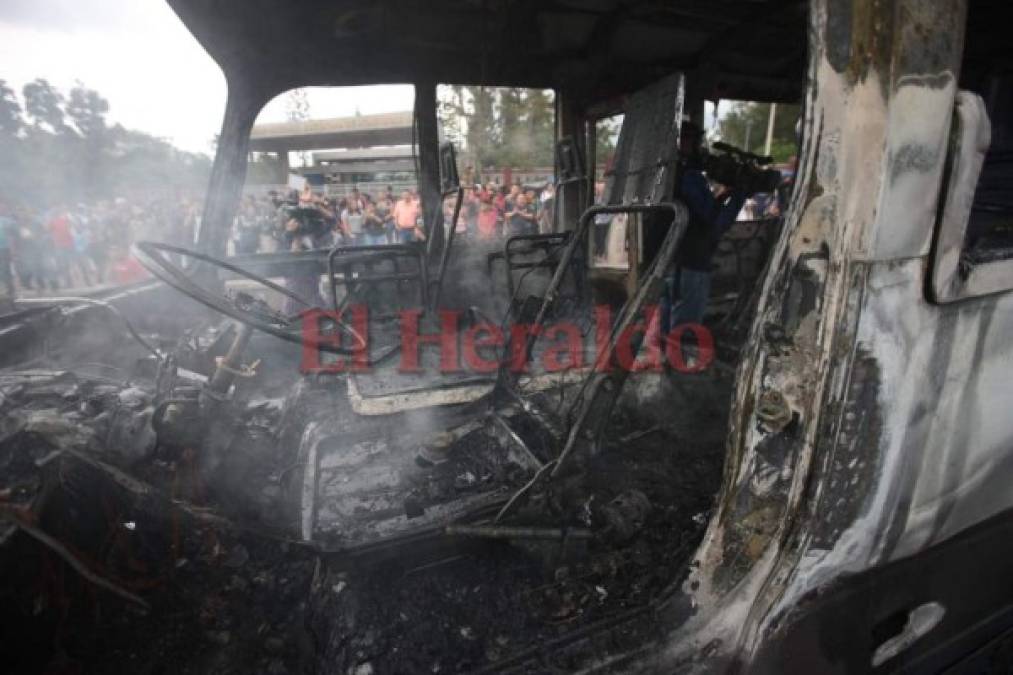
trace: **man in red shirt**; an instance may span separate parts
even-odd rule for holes
[[[60,207],[49,222],[47,228],[49,232],[52,245],[52,253],[55,266],[54,277],[59,278],[65,286],[71,286],[69,267],[73,258],[74,248],[74,242],[69,215],[65,208]]]
[[[493,202],[492,194],[485,190],[481,195],[480,199],[479,212],[477,218],[477,229],[479,238],[486,240],[496,238],[497,232],[498,212]]]

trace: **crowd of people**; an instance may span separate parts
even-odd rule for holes
[[[186,196],[171,199],[102,201],[91,204],[61,205],[42,211],[0,203],[0,287],[13,297],[17,290],[48,292],[107,283],[124,283],[145,277],[145,273],[129,252],[132,242],[146,238],[191,247],[200,221],[200,201]],[[336,245],[371,246],[424,240],[423,214],[418,192],[409,189],[396,194],[391,185],[376,195],[355,189],[341,199],[320,194],[307,185],[302,191],[244,196],[235,220],[230,254],[243,254],[328,248]],[[536,187],[490,184],[465,187],[455,236],[473,240],[501,240],[512,235],[552,232],[556,200],[552,184]],[[778,202],[772,195],[757,195],[746,201],[738,218],[756,218],[778,214]],[[456,200],[452,197],[444,200],[444,218],[450,223]],[[601,200],[604,184],[597,183],[596,202]]]
[[[192,241],[200,213],[198,200],[178,196],[172,199],[142,200],[118,199],[87,204],[59,205],[43,210],[0,202],[0,286],[12,297],[24,291],[55,292],[62,289],[88,287],[104,284],[120,284],[144,278],[145,273],[130,253],[131,243],[141,239],[154,239],[185,245]]]
[[[64,204],[41,210],[0,202],[0,287],[10,298],[27,292],[52,293],[67,289],[126,283],[147,275],[129,252],[134,241],[149,239],[191,247],[201,216],[199,200],[187,197],[142,200],[117,199],[90,203]],[[236,254],[328,248],[335,245],[361,246],[421,241],[425,238],[419,193],[407,189],[396,195],[391,186],[375,196],[354,188],[347,197],[337,198],[321,195],[308,188],[286,194],[246,195],[235,218],[231,251]],[[481,240],[495,240],[514,235],[552,231],[554,201],[552,185],[528,189],[518,184],[503,186],[492,183],[466,187],[455,236]],[[447,223],[453,217],[454,197],[443,200]]]
[[[423,215],[420,198],[416,191],[406,189],[397,195],[391,186],[376,196],[353,188],[348,196],[339,198],[318,194],[308,185],[302,191],[295,190],[286,194],[246,195],[238,212],[233,231],[233,252],[237,254],[328,248],[335,245],[364,246],[424,241]],[[456,235],[482,240],[492,240],[520,234],[528,234],[551,231],[554,196],[552,186],[525,188],[518,184],[507,187],[491,184],[465,188]],[[453,217],[455,199],[449,198],[443,201],[446,223]]]
[[[493,239],[524,234],[547,233],[552,231],[555,205],[554,185],[548,184],[539,189],[514,184],[508,188],[502,188],[494,184],[488,184],[483,187],[479,186],[465,191],[459,230],[478,239]]]

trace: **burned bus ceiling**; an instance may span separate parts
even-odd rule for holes
[[[441,82],[564,89],[587,102],[631,92],[673,71],[697,72],[703,97],[761,100],[796,100],[803,89],[806,3],[795,0],[662,2],[658,0],[433,0],[309,0],[295,3],[278,0],[169,0],[170,5],[225,72],[231,85],[266,87],[268,96],[297,86],[427,82]]]

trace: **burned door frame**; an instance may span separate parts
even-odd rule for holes
[[[950,152],[947,183],[934,245],[930,287],[934,300],[942,304],[1013,289],[1013,259],[1009,250],[990,251],[993,255],[980,260],[968,254],[967,247],[972,216],[975,210],[976,193],[993,135],[987,107],[983,97],[972,92],[960,90],[955,101],[953,142]]]
[[[939,663],[943,649],[974,649],[975,630],[1000,634],[1012,605],[1010,595],[990,586],[994,570],[1013,565],[1013,550],[995,546],[993,559],[981,561],[980,536],[997,536],[1009,528],[1013,499],[1006,485],[1013,462],[1013,430],[1002,407],[1011,395],[1008,363],[1013,359],[1013,295],[1000,293],[943,306],[932,303],[927,282],[964,45],[962,37],[969,3],[908,0],[873,5],[859,0],[817,0],[811,4],[809,78],[798,180],[782,236],[775,248],[746,351],[738,371],[723,489],[692,571],[670,607],[693,607],[687,623],[670,629],[659,650],[637,655],[646,669],[692,663],[709,670],[724,663],[757,672],[808,671],[887,672],[916,664]],[[946,578],[966,574],[960,593]]]

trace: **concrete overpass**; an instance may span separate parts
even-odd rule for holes
[[[412,141],[412,111],[397,112],[314,120],[258,124],[251,130],[249,150],[253,152],[267,152],[283,154],[287,152],[347,148],[366,148],[380,146],[410,145]]]
[[[391,147],[382,147],[316,152],[312,153],[312,165],[298,170],[305,175],[309,173],[325,175],[368,173],[380,171],[389,172],[415,172],[415,159],[410,144]]]

